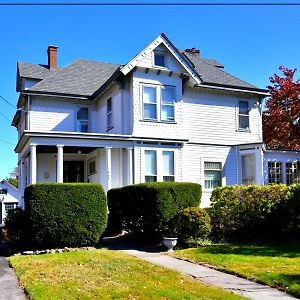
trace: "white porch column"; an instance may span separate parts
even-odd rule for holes
[[[20,163],[20,173],[19,190],[19,206],[23,209],[25,208],[24,199],[24,192],[26,185],[26,181],[25,183],[26,178],[25,159],[23,158],[21,158]]]
[[[106,186],[106,192],[111,189],[112,183],[112,179],[111,160],[111,147],[106,147],[105,150],[106,170],[107,175]]]
[[[36,149],[37,144],[31,144],[30,147],[30,184],[35,184],[37,180],[36,181],[37,175],[37,166]]]
[[[256,169],[256,184],[259,185],[264,185],[263,167],[263,153],[261,148],[259,147],[258,147],[255,152],[255,156],[256,166],[255,171]]]
[[[127,148],[127,179],[127,184],[129,185],[133,184],[133,158],[132,156],[133,152],[133,148],[129,147],[130,148]]]
[[[63,145],[57,145],[57,183],[63,183]]]

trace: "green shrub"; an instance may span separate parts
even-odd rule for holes
[[[68,183],[64,184],[54,183],[41,183],[28,186],[25,190],[25,212],[28,225],[26,232],[26,237],[34,246],[43,247],[80,246],[94,245],[98,242],[107,225],[107,200],[102,186],[97,184],[75,183]]]
[[[233,186],[216,188],[212,193],[211,198],[211,206],[209,210],[213,229],[213,236],[219,239],[236,238],[277,237],[283,236],[283,233],[294,233],[299,232],[300,218],[300,185],[287,186],[282,185],[257,186],[253,185],[247,186]]]
[[[166,231],[170,222],[177,214],[181,210],[187,207],[196,207],[200,205],[201,195],[201,186],[194,183],[160,182],[158,183],[146,183],[127,186],[117,189],[113,189],[108,192],[108,198],[110,215],[113,221],[117,219],[120,221],[112,222],[119,226],[122,224],[122,229],[136,233],[141,233],[149,235],[160,236]]]
[[[190,207],[184,209],[177,214],[173,221],[174,227],[176,228],[178,239],[185,245],[190,246],[195,246],[202,241],[207,240],[210,234],[211,230],[210,217],[206,209],[201,208],[197,207]]]
[[[3,240],[8,243],[20,246],[24,245],[25,241],[24,236],[24,228],[26,228],[26,224],[24,211],[20,208],[16,208],[8,211],[5,218],[5,225],[2,229],[2,231],[1,235]]]

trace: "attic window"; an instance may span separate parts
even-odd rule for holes
[[[154,65],[156,66],[165,67],[165,55],[162,53],[154,53]]]

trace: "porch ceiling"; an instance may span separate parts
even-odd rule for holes
[[[87,154],[93,151],[98,148],[92,147],[82,147],[64,146],[63,150],[65,154],[70,153],[83,154]],[[57,153],[57,147],[55,146],[37,145],[37,152],[40,153]]]

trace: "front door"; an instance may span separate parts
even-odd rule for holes
[[[64,161],[64,165],[63,182],[67,182],[65,183],[72,182],[84,182],[84,161]]]

